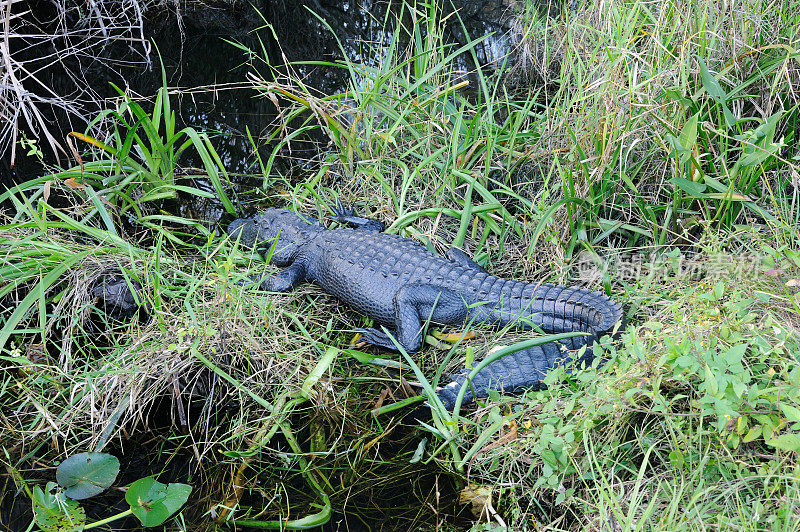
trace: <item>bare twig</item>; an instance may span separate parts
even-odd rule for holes
[[[138,58],[128,62],[143,62],[150,67],[150,47],[144,37],[143,16],[148,0],[88,0],[90,16],[78,17],[69,15],[80,6],[66,0],[53,0],[57,15],[52,20],[38,21],[35,13],[27,9],[14,11],[19,6],[27,6],[22,0],[0,0],[0,10],[3,14],[0,50],[0,152],[6,153],[10,149],[10,165],[14,165],[17,142],[22,130],[30,137],[44,139],[58,162],[67,152],[58,138],[61,133],[53,124],[52,111],[57,110],[66,115],[67,128],[74,129],[73,121],[86,123],[87,110],[101,108],[101,98],[83,74],[88,66],[101,60],[110,43],[115,41],[127,43]],[[55,66],[60,68],[58,75],[68,81],[64,88],[56,89],[41,76]]]

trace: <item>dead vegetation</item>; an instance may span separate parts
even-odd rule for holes
[[[103,108],[102,100],[87,73],[102,63],[108,68],[108,48],[118,44],[130,50],[130,61],[150,65],[150,43],[144,37],[144,12],[147,8],[148,0],[90,0],[84,4],[70,0],[56,0],[33,3],[21,0],[1,0],[0,8],[3,15],[0,30],[0,115],[0,153],[10,153],[10,163],[13,168],[18,146],[35,147],[38,139],[42,139],[39,149],[47,149],[59,163],[72,156],[60,132],[66,129],[82,130],[89,110],[93,112]],[[61,78],[57,84],[52,81],[57,67],[56,78]]]

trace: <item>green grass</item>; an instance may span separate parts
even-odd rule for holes
[[[316,526],[335,513],[422,530],[445,524],[462,530],[468,508],[456,519],[458,493],[475,502],[466,486],[491,495],[488,521],[515,529],[788,530],[797,528],[800,437],[799,346],[800,221],[797,150],[799,2],[586,1],[578,10],[547,19],[531,6],[517,14],[520,46],[516,59],[493,71],[458,72],[457,58],[483,39],[454,47],[443,42],[441,13],[429,5],[405,6],[407,26],[390,29],[391,40],[373,64],[336,63],[350,74],[353,86],[341,94],[319,95],[296,78],[263,65],[254,93],[277,102],[282,116],[259,142],[273,141],[260,160],[267,203],[324,218],[337,197],[436,251],[460,246],[493,273],[525,279],[587,284],[624,302],[628,325],[618,342],[604,342],[605,357],[573,375],[562,369],[551,372],[548,390],[513,397],[494,394],[476,407],[449,412],[434,405],[432,419],[409,414],[420,405],[415,394],[498,347],[530,339],[519,331],[483,332],[454,346],[428,336],[423,352],[409,356],[349,349],[350,331],[364,320],[311,286],[283,295],[267,295],[237,284],[247,273],[275,270],[248,256],[204,222],[166,211],[161,193],[203,195],[186,175],[210,180],[223,208],[232,211],[224,171],[208,139],[195,131],[176,132],[165,89],[150,112],[129,99],[102,118],[111,120],[110,139],[90,139],[84,166],[34,180],[5,195],[16,207],[1,231],[0,301],[5,307],[0,344],[4,465],[30,483],[39,479],[26,469],[78,450],[122,449],[137,435],[153,433],[168,461],[192,463],[190,477],[164,479],[198,484],[185,515],[188,523],[210,523],[213,517],[279,529],[279,521]],[[92,282],[111,270],[141,282],[153,320],[104,324],[91,299]],[[275,162],[297,140],[327,138],[302,175],[277,175]],[[197,171],[180,168],[180,153],[196,149],[205,166]],[[157,425],[164,412],[179,421],[175,427]],[[178,429],[187,415],[188,436]]]

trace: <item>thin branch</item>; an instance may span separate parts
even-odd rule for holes
[[[52,20],[37,21],[30,10],[25,8],[14,14],[12,6],[27,4],[22,0],[0,0],[0,10],[3,14],[2,35],[0,42],[0,152],[4,152],[10,147],[12,167],[15,161],[17,140],[21,128],[35,138],[45,138],[58,164],[66,151],[56,137],[61,134],[60,128],[53,126],[45,116],[52,116],[53,109],[63,111],[71,128],[73,121],[86,123],[89,109],[101,109],[103,100],[84,77],[87,65],[99,62],[108,65],[103,56],[110,42],[124,42],[150,67],[150,47],[144,36],[143,17],[147,0],[116,0],[86,0],[90,16],[74,17],[69,13],[81,8],[68,0],[52,0],[57,14]],[[41,77],[55,66],[62,68],[60,74],[69,82],[66,89],[57,89]],[[126,61],[132,65],[138,61]]]

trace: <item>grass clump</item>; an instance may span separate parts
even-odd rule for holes
[[[111,451],[129,466],[125,478],[157,473],[167,476],[182,474],[186,463],[204,464],[198,478],[216,478],[196,491],[187,513],[198,517],[229,498],[227,490],[217,491],[234,481],[226,455],[266,444],[326,372],[316,360],[326,353],[318,350],[310,338],[325,336],[325,326],[296,319],[306,302],[291,310],[256,295],[237,283],[247,271],[237,269],[234,246],[219,240],[177,249],[155,228],[140,247],[102,227],[101,216],[79,218],[84,206],[54,208],[41,196],[31,204],[23,193],[10,194],[18,205],[28,206],[2,225],[3,281],[0,291],[3,312],[2,355],[3,448],[8,472],[27,467],[31,459],[51,462],[80,450]],[[122,276],[141,287],[136,296],[141,306],[137,317],[125,320],[105,314],[94,288],[111,275]],[[14,496],[12,477],[5,478],[4,493]],[[85,190],[65,187],[65,192],[84,199]],[[152,444],[165,448],[165,453],[151,453]],[[19,476],[18,490],[25,486],[25,477]],[[53,449],[45,445],[50,440],[58,443]],[[292,442],[291,430],[283,438]],[[306,338],[298,344],[292,338]]]
[[[232,212],[224,170],[201,133],[175,132],[165,90],[150,114],[127,99],[112,113],[107,139],[86,139],[96,152],[83,165],[5,194],[15,210],[3,227],[3,364],[2,400],[15,412],[3,420],[20,444],[7,446],[6,464],[20,480],[33,460],[52,460],[78,450],[121,451],[134,441],[158,448],[156,468],[195,486],[186,515],[194,522],[274,528],[316,526],[337,518],[350,525],[390,520],[410,529],[448,524],[461,528],[570,529],[792,528],[796,518],[800,412],[797,368],[800,261],[796,148],[797,2],[622,2],[590,1],[547,18],[531,7],[519,18],[524,34],[516,72],[508,64],[464,70],[482,36],[456,46],[444,41],[444,25],[460,23],[435,3],[403,6],[387,14],[386,40],[371,62],[327,64],[348,71],[352,86],[338,94],[318,95],[288,69],[264,69],[253,85],[281,111],[265,139],[274,143],[259,160],[268,203],[324,218],[336,197],[387,223],[388,231],[418,239],[434,251],[459,246],[494,273],[528,280],[581,283],[624,300],[629,324],[618,341],[603,341],[603,356],[581,371],[554,370],[547,390],[511,397],[498,393],[456,413],[420,407],[419,393],[451,371],[475,364],[495,347],[530,339],[519,331],[492,332],[452,345],[429,336],[422,354],[406,356],[351,350],[349,332],[363,320],[312,287],[270,296],[237,284],[248,273],[272,272],[205,224],[167,210],[173,194],[219,195],[221,208]],[[137,281],[146,318],[106,324],[94,304],[92,285],[110,272]],[[276,175],[293,144],[322,138],[317,159],[302,162],[303,174]],[[190,182],[177,157],[187,149],[197,150],[205,166]],[[520,56],[534,66],[543,84],[520,85]]]
[[[629,302],[632,324],[621,346],[608,345],[610,360],[570,377],[554,371],[550,390],[515,399],[493,396],[472,415],[424,427],[440,441],[430,455],[499,496],[495,505],[511,527],[547,523],[558,528],[650,526],[661,529],[748,526],[768,515],[775,524],[792,522],[782,502],[796,493],[792,419],[785,416],[797,399],[789,396],[797,346],[797,251],[798,247],[794,150],[797,105],[792,84],[797,75],[796,4],[771,2],[768,17],[752,20],[761,4],[729,8],[716,2],[673,2],[654,5],[638,2],[588,2],[553,19],[531,14],[523,46],[540,45],[536,58],[550,76],[542,86],[514,93],[502,82],[505,72],[478,69],[465,76],[457,67],[458,48],[438,40],[443,22],[435,10],[425,13],[424,23],[396,30],[378,62],[367,64],[342,63],[354,81],[346,94],[319,96],[286,77],[265,78],[258,89],[281,102],[283,124],[323,131],[331,150],[313,177],[296,179],[285,196],[303,211],[340,194],[389,222],[389,231],[419,238],[431,248],[463,247],[497,274],[564,282],[572,279],[571,266],[586,255],[602,262],[623,253],[633,273],[604,268],[589,280]],[[744,255],[753,257],[748,275],[714,273],[713,260],[734,264]],[[686,260],[701,266],[643,278],[641,265],[655,260],[663,269]],[[747,478],[751,474],[782,477],[768,498],[760,497]],[[782,272],[784,286],[765,283],[774,267]],[[424,361],[421,375],[436,375],[442,364]],[[472,346],[466,359],[479,359],[489,346]],[[450,90],[468,81],[471,93]],[[522,339],[512,332],[494,342]]]
[[[794,153],[782,149],[794,140],[797,116],[797,98],[793,88],[798,78],[797,4],[790,2],[749,2],[735,6],[714,1],[694,2],[671,1],[654,4],[639,2],[586,2],[575,12],[553,20],[532,15],[524,30],[521,54],[541,72],[550,72],[544,90],[548,101],[540,164],[545,167],[560,164],[557,175],[568,177],[575,193],[565,189],[565,196],[588,199],[589,212],[565,226],[574,231],[583,227],[602,235],[623,221],[644,230],[646,234],[616,229],[635,243],[667,244],[696,228],[685,221],[697,212],[726,228],[751,220],[748,211],[764,216],[753,203],[785,206],[781,212],[773,212],[776,227],[796,234],[796,214],[786,209],[790,203],[774,200],[786,195]]]

